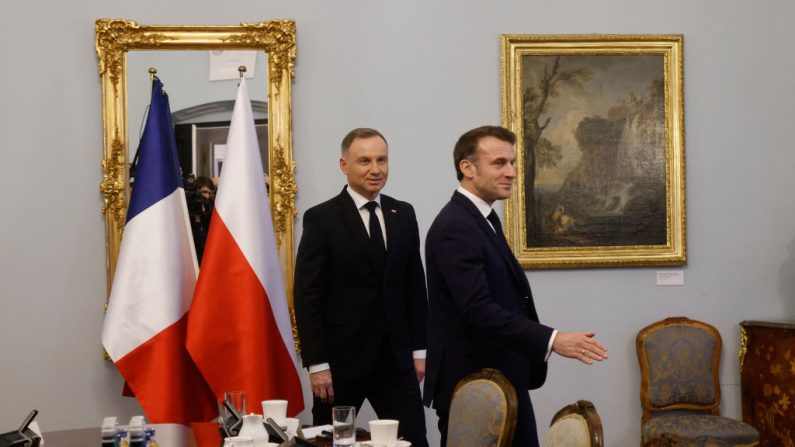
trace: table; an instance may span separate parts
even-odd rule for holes
[[[221,447],[221,442],[217,423],[207,423],[195,424],[191,427],[175,424],[149,424],[148,426],[155,429],[155,439],[160,447]],[[85,428],[43,432],[44,447],[99,447],[101,443],[101,436],[100,427]],[[312,443],[322,447],[332,446],[331,440],[321,440],[309,439]],[[359,442],[369,440],[369,436],[356,438]]]
[[[84,428],[45,432],[43,433],[44,447],[92,447],[101,445],[101,434],[100,427]],[[155,439],[161,447],[198,447],[194,433],[191,428],[177,424],[150,424],[155,430]],[[216,436],[217,443],[213,443],[211,447],[220,447],[220,434]]]

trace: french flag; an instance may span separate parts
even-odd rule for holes
[[[217,415],[216,399],[185,348],[187,313],[193,296],[198,270],[176,150],[176,144],[167,96],[159,79],[154,78],[150,108],[139,152],[139,158],[116,269],[102,332],[103,346],[141,405],[148,419],[154,423],[185,423],[209,421]]]
[[[226,153],[197,285],[188,319],[187,349],[217,397],[225,392],[238,390],[246,392],[249,412],[264,399],[288,399],[288,415],[294,415],[303,410],[304,406],[282,272],[280,268],[269,201],[263,174],[263,168],[245,79],[241,79],[231,121]]]

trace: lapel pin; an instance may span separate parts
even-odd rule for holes
[[[396,214],[397,214],[397,211],[394,209],[390,209],[391,213]]]

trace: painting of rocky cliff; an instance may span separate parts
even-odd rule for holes
[[[523,57],[521,74],[522,126],[522,147],[516,147],[521,154],[524,179],[526,237],[527,247],[592,247],[665,245],[667,240],[666,185],[666,135],[664,82],[665,62],[662,55],[531,55]]]

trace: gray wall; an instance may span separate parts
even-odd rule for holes
[[[546,427],[557,408],[581,398],[594,401],[602,417],[608,446],[636,446],[639,438],[639,374],[634,349],[634,334],[647,323],[672,315],[686,315],[714,323],[724,336],[722,371],[723,414],[739,418],[738,322],[745,319],[780,320],[795,317],[795,208],[793,204],[795,153],[791,139],[795,102],[792,77],[795,70],[795,5],[789,0],[753,2],[719,0],[650,2],[627,0],[517,1],[329,1],[245,0],[224,2],[83,0],[69,3],[33,0],[0,3],[2,162],[0,166],[0,196],[4,200],[0,230],[0,430],[12,429],[32,406],[41,410],[40,423],[48,430],[97,425],[106,413],[126,417],[139,410],[133,400],[119,397],[121,381],[113,366],[101,359],[100,334],[105,296],[104,232],[97,186],[101,178],[101,96],[94,45],[94,19],[101,17],[130,18],[146,24],[190,23],[227,24],[285,17],[297,19],[299,41],[293,104],[299,212],[335,194],[345,181],[337,168],[337,143],[348,129],[358,126],[378,127],[390,139],[392,176],[385,192],[414,203],[423,235],[455,185],[450,153],[456,137],[472,126],[500,121],[498,36],[502,33],[681,33],[685,35],[687,193],[689,258],[683,287],[655,287],[655,268],[528,272],[542,320],[563,330],[593,329],[610,348],[610,361],[591,367],[553,356],[547,385],[532,394],[539,426]]]

